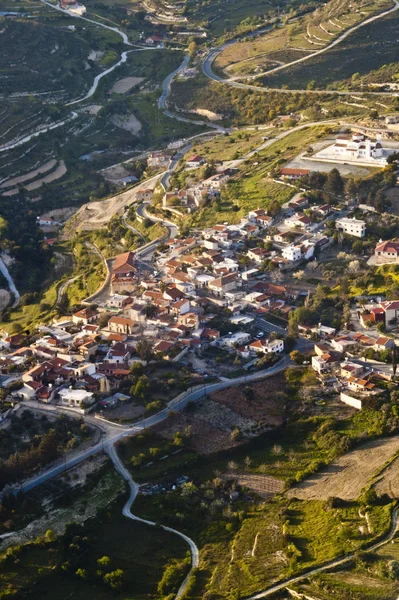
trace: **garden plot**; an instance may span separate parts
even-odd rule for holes
[[[371,441],[337,459],[321,472],[313,475],[287,492],[288,496],[306,500],[315,499],[325,500],[333,496],[337,496],[345,500],[353,500],[359,497],[362,489],[371,482],[373,477],[383,465],[399,451],[399,437],[394,437]],[[389,472],[386,485],[381,482],[380,486],[385,485],[389,490],[389,485],[395,470],[391,474]],[[394,489],[398,488],[397,482]]]

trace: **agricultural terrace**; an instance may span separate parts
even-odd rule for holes
[[[215,68],[231,76],[255,74],[287,63],[296,60],[319,50],[328,45],[347,30],[377,13],[388,9],[393,5],[387,0],[379,0],[372,2],[365,0],[358,0],[349,6],[341,0],[331,0],[326,4],[321,6],[309,14],[292,21],[286,21],[284,27],[275,29],[252,39],[244,38],[236,43],[228,46],[220,53],[215,62]]]
[[[341,43],[326,52],[301,63],[263,77],[262,82],[265,86],[278,87],[285,85],[294,89],[302,89],[308,86],[315,88],[334,88],[339,87],[339,81],[350,79],[355,81],[365,75],[371,70],[378,70],[384,65],[397,62],[397,50],[396,43],[399,20],[398,10],[352,33]]]
[[[139,496],[135,512],[146,518],[167,520],[168,524],[183,531],[195,539],[200,549],[200,565],[189,599],[201,598],[204,588],[214,594],[227,595],[232,588],[240,590],[240,595],[245,596],[259,591],[276,581],[365,546],[389,530],[393,505],[388,497],[381,499],[364,489],[355,501],[288,498],[281,491],[281,483],[305,478],[324,461],[328,463],[332,455],[343,452],[350,446],[349,440],[361,439],[366,430],[372,435],[380,429],[382,416],[378,411],[370,410],[339,421],[332,419],[334,406],[328,398],[327,405],[331,417],[295,418],[292,412],[298,409],[296,392],[290,387],[288,414],[294,418],[286,428],[267,433],[245,445],[235,442],[227,453],[220,436],[219,454],[210,465],[208,455],[202,453],[195,439],[200,435],[197,423],[201,416],[195,408],[187,412],[185,425],[173,415],[174,433],[171,424],[159,428],[159,433],[123,442],[119,447],[125,463],[139,480],[154,483],[144,487],[151,495]],[[230,409],[242,404],[241,410],[254,409],[260,398],[258,390],[253,398],[248,392],[238,398],[217,397],[218,402],[228,403]],[[369,473],[364,470],[371,457],[365,453],[357,469],[365,472],[363,484],[367,487]],[[182,473],[190,479],[172,491],[171,483]],[[283,395],[289,391],[280,379],[280,402],[284,402]],[[159,494],[155,483],[171,491],[167,494]],[[210,423],[206,423],[202,431],[208,437]],[[326,401],[318,402],[320,411],[325,409]],[[376,446],[374,466],[381,449]],[[229,499],[233,493],[235,499],[232,504]],[[269,497],[267,503],[258,497]],[[264,495],[267,487],[271,493]],[[299,378],[307,376],[305,371]]]

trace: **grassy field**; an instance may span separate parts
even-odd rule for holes
[[[324,128],[315,127],[295,132],[283,139],[275,142],[271,147],[261,151],[255,156],[245,161],[240,167],[239,175],[233,177],[221,195],[221,202],[209,205],[195,213],[190,222],[195,226],[210,226],[222,222],[236,223],[251,210],[258,208],[268,208],[280,206],[289,200],[296,191],[292,188],[273,182],[269,175],[270,170],[277,160],[288,160],[296,155],[300,148],[304,148],[319,136],[323,134]],[[197,148],[199,154],[203,150],[206,157],[206,144]],[[232,151],[236,144],[232,143]]]

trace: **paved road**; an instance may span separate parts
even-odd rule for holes
[[[285,356],[272,367],[259,372],[222,382],[201,385],[184,392],[169,402],[166,408],[152,416],[145,418],[129,426],[114,428],[113,423],[108,423],[109,432],[101,442],[77,454],[31,478],[22,484],[20,489],[26,492],[50,480],[65,471],[77,465],[91,457],[103,451],[107,451],[111,446],[124,437],[137,435],[144,429],[163,422],[168,416],[171,410],[180,411],[190,402],[194,402],[215,391],[273,376],[287,368],[291,363],[289,356]],[[108,422],[96,420],[95,425],[104,426]],[[47,407],[43,404],[43,409],[56,410],[54,406]],[[25,404],[29,407],[29,401]],[[88,419],[85,415],[84,420]]]
[[[133,479],[129,471],[125,468],[116,451],[115,445],[112,444],[107,447],[107,451],[117,471],[126,482],[128,483],[130,491],[129,496],[122,510],[123,515],[128,518],[145,524],[151,526],[157,526],[155,522],[143,519],[132,513],[131,508],[136,498],[139,491],[139,486]],[[198,548],[193,540],[178,530],[162,525],[161,528],[178,536],[184,540],[189,545],[191,556],[191,569],[198,567],[199,561],[199,553]],[[182,583],[175,598],[180,598],[185,591],[190,573],[189,573]]]
[[[353,560],[355,553],[348,553],[345,557],[328,562],[321,566],[311,570],[299,576],[288,579],[281,583],[272,586],[263,591],[248,598],[247,600],[258,600],[272,595],[287,588],[288,586],[302,581],[310,576],[318,574],[330,569],[344,565]],[[383,540],[372,545],[368,548],[361,551],[370,552],[374,552],[381,547],[392,541],[398,529],[398,509],[394,508],[392,515],[392,521],[390,529],[387,535]]]
[[[188,118],[172,112],[167,107],[167,101],[171,91],[171,85],[173,80],[177,74],[186,68],[190,60],[190,56],[186,55],[183,61],[179,67],[165,78],[162,85],[162,93],[158,101],[158,108],[168,117],[184,122],[212,128],[221,133],[223,133],[229,130],[214,123],[201,121]]]

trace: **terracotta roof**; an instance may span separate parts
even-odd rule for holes
[[[134,253],[129,251],[121,254],[116,257],[114,265],[112,270],[114,273],[117,272],[131,271],[132,267],[134,267]]]

